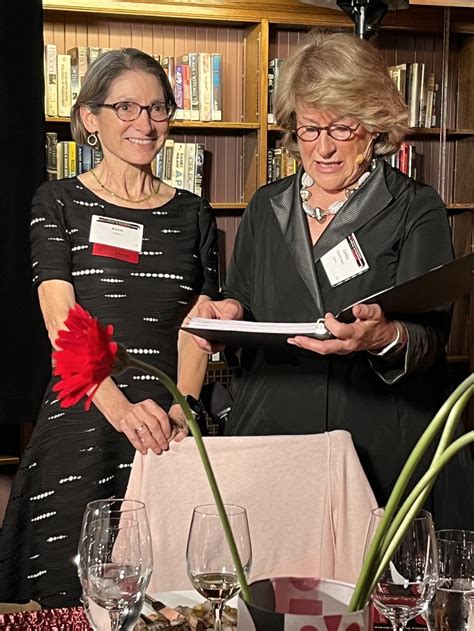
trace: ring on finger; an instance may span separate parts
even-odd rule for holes
[[[141,426],[135,429],[135,432],[138,434],[145,429],[147,429],[147,425],[146,424],[142,424]]]

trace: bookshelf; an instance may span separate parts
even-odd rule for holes
[[[182,121],[173,123],[171,136],[179,142],[203,142],[211,159],[206,194],[215,211],[219,230],[223,269],[228,265],[241,214],[255,189],[267,181],[267,150],[278,143],[279,129],[267,122],[268,61],[274,57],[286,58],[307,30],[314,26],[353,30],[353,24],[343,12],[313,6],[294,0],[274,0],[270,3],[241,0],[194,0],[186,4],[179,0],[151,1],[113,0],[43,0],[44,16],[44,42],[56,44],[59,53],[75,46],[123,47],[133,46],[154,54],[180,56],[190,51],[222,53],[223,66],[222,105],[223,121],[209,123]],[[422,157],[417,177],[435,187],[446,202],[452,226],[456,257],[473,250],[474,184],[474,86],[471,76],[474,65],[474,8],[460,8],[459,2],[451,6],[412,6],[407,10],[387,13],[378,36],[372,41],[382,52],[388,65],[423,61],[439,82],[441,95],[437,128],[412,128],[408,139]],[[474,300],[467,297],[456,304],[449,351],[452,361],[474,371]],[[47,130],[58,130],[58,136],[68,138],[68,118],[47,118]]]

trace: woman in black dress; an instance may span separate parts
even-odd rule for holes
[[[451,261],[453,254],[446,208],[436,191],[389,166],[383,158],[397,151],[407,130],[407,108],[376,48],[351,34],[314,32],[301,42],[282,67],[274,104],[276,122],[284,130],[283,145],[302,161],[298,173],[260,188],[251,200],[241,222],[224,289],[225,301],[208,301],[199,308],[200,317],[311,323],[322,317],[335,339],[319,340],[303,336],[292,337],[284,347],[243,349],[233,383],[234,404],[225,430],[231,435],[308,434],[341,429],[349,431],[379,505],[384,505],[410,452],[447,395],[447,369],[445,347],[450,329],[451,311],[448,305],[425,313],[404,314],[400,319],[384,313],[378,304],[359,304],[353,308],[354,323],[344,325],[333,316],[349,305]],[[474,528],[474,482],[472,460],[463,452],[441,474],[428,504],[438,528]],[[210,345],[198,340],[203,349],[214,350]]]
[[[33,274],[52,346],[71,306],[77,302],[104,323],[114,324],[114,337],[133,354],[159,366],[175,380],[183,393],[198,397],[207,366],[207,354],[199,350],[186,334],[177,335],[182,321],[201,302],[218,296],[216,233],[215,221],[208,203],[192,193],[170,187],[154,176],[150,165],[165,141],[176,104],[165,72],[153,58],[133,48],[106,52],[90,68],[70,117],[73,135],[78,144],[100,145],[104,158],[96,168],[75,178],[44,183],[34,197],[31,226]],[[53,391],[54,377],[48,386],[36,427],[17,474],[0,537],[0,601],[38,601],[44,607],[78,605],[81,590],[75,563],[80,526],[87,501],[124,495],[135,450],[165,452],[170,441],[184,438],[182,413],[163,386],[152,376],[131,370],[114,379],[108,378],[95,394],[90,412],[84,411],[83,402],[67,410],[61,409]]]

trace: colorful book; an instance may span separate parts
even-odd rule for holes
[[[199,102],[199,84],[198,61],[198,53],[189,53],[190,81],[191,116],[191,120],[196,121],[200,121]]]
[[[214,121],[222,121],[222,54],[218,53],[211,53],[211,59],[212,85],[211,89],[212,93],[211,106],[211,119]]]

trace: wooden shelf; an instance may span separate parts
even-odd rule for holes
[[[236,203],[230,202],[229,203],[225,202],[213,202],[212,201],[211,206],[214,210],[243,210],[246,208],[247,204],[243,202]]]
[[[210,122],[192,121],[171,121],[171,130],[176,129],[191,129],[204,130],[223,129],[221,130],[253,131],[259,129],[259,123],[247,122],[228,122],[214,121]],[[65,123],[70,124],[70,117],[51,117],[49,116],[45,118],[46,122],[55,124],[60,123]]]
[[[410,129],[407,135],[410,136],[440,136],[441,132],[441,128],[410,128]],[[474,136],[474,129],[465,128],[461,129],[453,128],[447,128],[446,131],[446,137],[470,136]]]
[[[474,211],[474,202],[468,202],[466,203],[451,203],[446,205],[447,210],[453,213],[465,211],[467,210]]]
[[[0,455],[0,466],[14,465],[18,464],[20,460],[19,457],[8,455]]]

